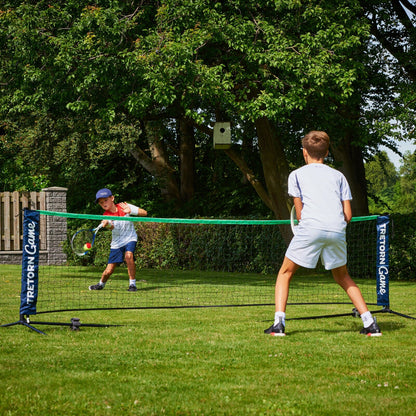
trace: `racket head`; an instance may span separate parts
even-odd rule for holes
[[[93,230],[89,229],[82,229],[78,231],[72,236],[71,242],[71,246],[74,253],[79,256],[83,256],[87,254],[89,250],[85,251],[84,246],[86,243],[90,243],[92,247],[94,240],[95,234]]]
[[[296,228],[298,224],[298,223],[296,215],[296,210],[294,205],[293,205],[291,210],[290,217],[290,222],[292,231],[295,236],[296,233]]]

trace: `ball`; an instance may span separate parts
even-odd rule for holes
[[[86,252],[87,251],[91,250],[92,246],[91,247],[91,243],[87,242],[89,243],[84,244],[83,248]]]

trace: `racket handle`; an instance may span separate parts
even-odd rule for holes
[[[102,228],[103,228],[103,224],[101,223],[93,230],[96,232]]]

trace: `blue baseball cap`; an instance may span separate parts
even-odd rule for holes
[[[112,192],[108,189],[106,188],[102,188],[104,189],[100,189],[96,194],[96,198],[95,202],[97,203],[100,198],[106,198],[112,196]]]

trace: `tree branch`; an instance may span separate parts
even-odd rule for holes
[[[268,208],[273,211],[272,202],[269,196],[261,182],[257,179],[253,172],[248,166],[244,160],[244,159],[239,156],[234,150],[230,149],[225,149],[224,151],[233,161],[239,168],[249,182],[253,187],[259,196]]]
[[[394,10],[399,18],[401,24],[405,27],[408,32],[414,31],[414,27],[411,20],[409,16],[404,9],[402,3],[405,3],[401,0],[392,0],[392,5]]]
[[[375,22],[374,18],[370,21],[371,27],[371,32],[385,49],[393,56],[396,58],[399,64],[403,69],[412,81],[416,81],[416,70],[412,64],[406,59],[407,55],[405,51],[401,48],[394,45],[387,37],[387,36],[378,29],[376,21]]]
[[[402,3],[403,7],[407,9],[411,12],[416,15],[416,6],[408,1],[409,0],[400,0],[400,3]]]

